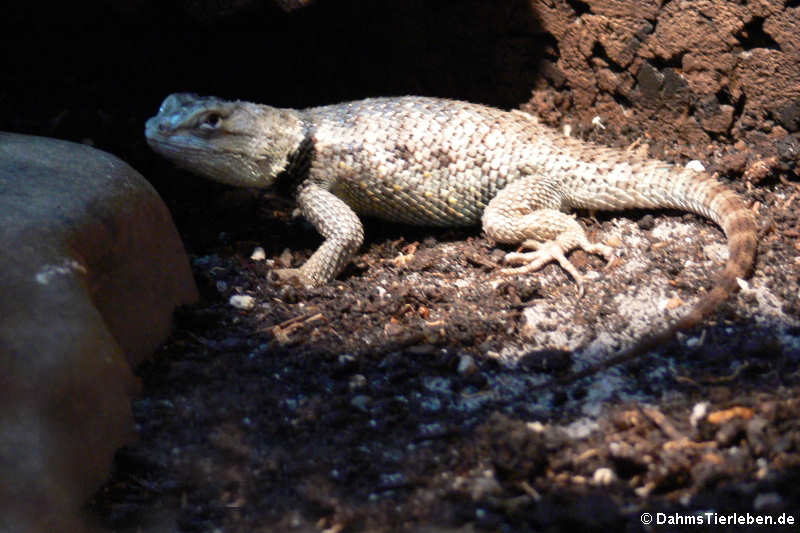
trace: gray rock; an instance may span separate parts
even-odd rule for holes
[[[185,254],[167,209],[151,186],[130,166],[108,154],[79,144],[0,132],[0,466],[0,531],[80,530],[77,510],[107,476],[114,451],[134,436],[130,400],[139,386],[130,368],[153,351],[168,336],[173,308],[198,297]]]

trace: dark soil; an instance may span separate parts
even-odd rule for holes
[[[184,226],[204,302],[181,312],[173,338],[152,361],[139,368],[145,392],[134,406],[142,440],[118,453],[114,478],[97,496],[93,510],[118,532],[176,527],[181,531],[534,531],[572,528],[640,531],[642,512],[665,519],[713,510],[718,530],[745,531],[748,527],[719,525],[729,514],[798,518],[800,450],[798,343],[797,189],[790,185],[775,184],[745,194],[761,208],[764,235],[752,284],[703,325],[645,357],[568,384],[570,374],[634,342],[636,334],[614,302],[615,295],[669,280],[682,301],[674,313],[683,313],[708,284],[710,263],[688,267],[709,243],[723,243],[720,233],[699,218],[667,213],[582,219],[596,241],[622,225],[622,234],[643,233],[644,267],[633,277],[624,266],[640,259],[624,246],[610,266],[579,251],[571,256],[583,272],[597,272],[580,298],[574,282],[555,265],[529,276],[502,278],[495,271],[504,254],[476,230],[433,231],[368,221],[364,251],[339,279],[321,288],[306,289],[274,281],[269,266],[300,265],[320,242],[314,231],[283,201],[268,195],[207,185],[207,196],[185,214],[196,223]],[[526,325],[525,311],[545,303],[562,312],[550,329],[567,331],[565,345],[552,344]],[[689,242],[659,244],[652,235],[662,219],[699,233]],[[664,312],[651,300],[643,332],[664,326]],[[252,295],[255,307],[245,311],[228,304],[231,295]],[[784,305],[769,316],[761,289]],[[250,260],[252,250],[263,245],[268,261]],[[570,332],[590,331],[578,342],[568,340]]]

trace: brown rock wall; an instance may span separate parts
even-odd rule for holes
[[[781,0],[754,0],[743,4],[721,0],[681,1],[642,0],[630,2],[612,0],[572,1],[534,0],[530,2],[543,30],[557,40],[557,59],[544,69],[528,108],[553,123],[567,118],[586,128],[597,115],[613,136],[622,131],[636,131],[653,141],[680,145],[678,151],[688,157],[707,157],[716,152],[730,152],[735,141],[745,141],[736,149],[745,151],[743,171],[770,158],[770,172],[797,173],[800,119],[800,7],[786,7]],[[734,174],[738,169],[723,166],[719,170]],[[556,114],[550,106],[555,102],[559,106]]]

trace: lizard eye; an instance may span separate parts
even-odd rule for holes
[[[202,118],[200,122],[199,127],[206,129],[217,129],[222,121],[222,117],[219,113],[211,112],[206,115]]]

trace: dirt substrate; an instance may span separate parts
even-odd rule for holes
[[[302,264],[319,242],[313,229],[277,198],[209,185],[205,204],[195,202],[187,216],[214,221],[186,228],[195,271],[205,297],[202,305],[182,311],[172,342],[139,370],[146,390],[134,406],[142,440],[118,453],[115,476],[96,497],[91,512],[118,531],[161,531],[177,525],[180,531],[540,531],[575,527],[633,531],[644,529],[639,516],[646,511],[658,519],[714,510],[715,530],[746,531],[749,527],[720,525],[731,514],[800,519],[800,421],[800,360],[797,244],[798,192],[794,185],[776,184],[744,192],[759,213],[762,235],[756,274],[712,319],[645,357],[570,383],[571,374],[600,361],[688,310],[706,289],[725,252],[722,234],[701,218],[675,213],[583,216],[592,238],[617,246],[617,257],[609,264],[578,251],[570,256],[588,278],[583,297],[565,272],[552,264],[536,274],[506,279],[495,272],[505,253],[475,230],[431,231],[368,221],[368,242],[341,278],[321,288],[305,289],[272,281],[271,266]],[[266,261],[249,258],[257,245],[265,248]]]

